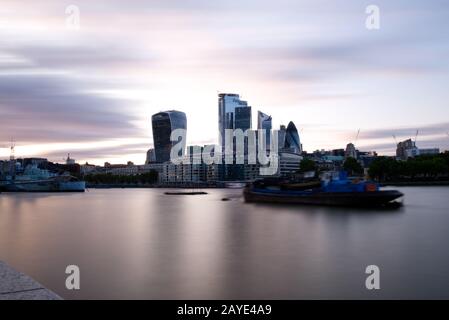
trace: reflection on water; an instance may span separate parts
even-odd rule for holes
[[[275,205],[244,204],[240,190],[207,190],[209,195],[187,196],[164,195],[163,189],[126,189],[92,190],[83,194],[0,194],[0,259],[33,277],[65,298],[216,299],[389,298],[449,298],[449,254],[447,248],[449,241],[449,212],[447,208],[449,187],[430,187],[426,188],[400,188],[406,195],[405,206],[399,210],[391,211]],[[67,291],[65,287],[65,267],[72,263],[81,268],[81,291]],[[365,267],[373,263],[381,268],[381,290],[369,291],[365,289]],[[231,201],[220,201],[228,197]]]

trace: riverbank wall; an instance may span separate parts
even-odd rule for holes
[[[0,260],[0,300],[62,300],[62,298],[53,292],[49,290],[30,277],[22,273],[17,271],[5,263]]]

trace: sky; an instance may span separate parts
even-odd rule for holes
[[[414,138],[418,129],[417,145],[422,148],[438,147],[442,150],[449,149],[449,3],[445,0],[418,1],[414,0],[317,0],[309,1],[223,0],[117,1],[113,0],[63,1],[39,1],[1,0],[0,8],[0,159],[9,157],[10,140],[15,140],[16,157],[37,156],[61,163],[68,153],[79,162],[102,164],[106,161],[117,163],[132,161],[138,164],[145,162],[146,150],[152,146],[151,115],[160,111],[175,109],[187,113],[187,144],[218,144],[218,92],[238,93],[252,106],[253,124],[255,128],[258,109],[272,116],[274,129],[291,121],[296,124],[305,150],[344,148],[348,142],[356,142],[356,147],[364,151],[376,150],[379,154],[393,154],[395,149],[394,134],[398,140]],[[366,7],[375,4],[379,9],[379,29],[368,29]]]

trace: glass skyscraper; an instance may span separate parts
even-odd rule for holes
[[[281,150],[285,148],[285,141],[286,133],[286,129],[285,125],[281,125],[279,130],[278,133],[278,140],[279,150]]]
[[[266,150],[270,149],[270,141],[272,125],[272,117],[260,111],[258,111],[258,120],[257,129],[265,129],[266,138]]]
[[[161,163],[165,162],[170,160],[170,154],[172,146],[178,142],[171,142],[170,137],[173,130],[180,129],[187,129],[187,121],[185,113],[179,111],[172,110],[168,111],[162,112],[152,115],[152,128],[153,132],[154,148],[155,152],[156,162]],[[185,153],[184,149],[181,151],[183,156]]]
[[[225,145],[225,129],[241,129],[244,131],[251,128],[251,108],[246,101],[240,100],[240,96],[237,94],[223,93],[219,95],[219,130],[221,147]]]
[[[298,154],[302,153],[302,147],[297,129],[293,122],[290,122],[286,129],[285,125],[281,125],[278,134],[279,151],[285,151],[290,152]]]
[[[302,147],[297,129],[293,122],[289,122],[289,123],[285,132],[285,148],[290,149],[291,152],[299,154],[302,152]]]
[[[246,101],[240,100],[240,96],[236,94],[223,93],[219,95],[219,131],[220,137],[219,139],[222,149],[223,156],[225,151],[225,129],[240,129],[244,132],[247,130],[252,128],[251,108]],[[233,164],[225,164],[224,169],[224,180],[244,180],[244,165],[235,163]],[[246,158],[248,150],[248,140],[246,136],[244,139],[244,153]],[[233,141],[234,160],[235,160],[236,144],[236,140],[234,136]]]

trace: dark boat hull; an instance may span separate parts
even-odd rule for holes
[[[281,203],[290,204],[317,205],[334,206],[361,207],[371,207],[384,206],[390,204],[395,200],[403,196],[401,192],[395,190],[368,192],[337,192],[333,193],[329,192],[301,193],[270,192],[253,190],[246,188],[244,191],[245,202]]]
[[[198,191],[200,192],[166,192],[163,194],[168,195],[205,195],[208,193],[204,192]]]

